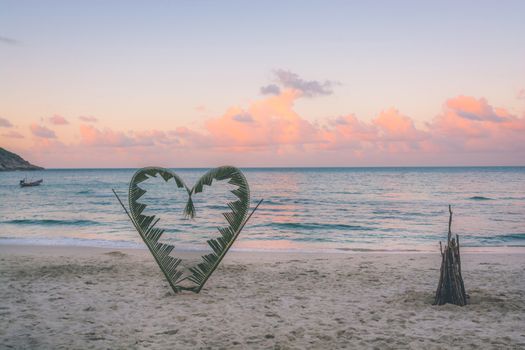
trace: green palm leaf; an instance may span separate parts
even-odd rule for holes
[[[250,198],[249,187],[245,177],[239,169],[231,166],[224,166],[210,170],[201,177],[199,181],[193,187],[191,195],[202,192],[206,186],[211,186],[214,180],[228,180],[229,184],[236,186],[231,192],[237,197],[236,201],[227,204],[231,211],[223,214],[228,223],[228,227],[219,227],[218,229],[221,236],[215,239],[211,239],[207,241],[213,252],[213,253],[202,256],[203,261],[194,267],[190,268],[191,275],[187,278],[198,286],[195,292],[199,292],[235,241],[247,220]]]
[[[189,195],[190,191],[181,178],[167,169],[152,167],[141,169],[135,173],[130,183],[128,200],[131,214],[130,218],[138,232],[158,264],[174,291],[177,292],[184,288],[177,286],[176,282],[183,275],[183,271],[179,270],[178,267],[182,260],[169,255],[174,248],[174,245],[158,242],[165,230],[157,227],[156,226],[160,219],[155,219],[154,215],[151,216],[142,214],[147,205],[137,201],[147,192],[138,185],[151,177],[157,177],[159,174],[166,182],[173,178],[178,188],[185,188]]]
[[[209,171],[203,175],[191,190],[185,184],[182,179],[168,169],[150,167],[141,169],[135,173],[131,181],[129,191],[129,214],[117,194],[113,191],[167,279],[174,291],[189,290],[199,293],[202,288],[230,248],[253,213],[258,207],[262,200],[257,205],[249,216],[247,215],[250,201],[249,187],[245,177],[239,169],[231,166],[223,166]],[[138,185],[152,177],[157,177],[159,174],[166,182],[173,178],[178,188],[185,188],[189,197],[184,211],[184,215],[191,218],[195,217],[195,209],[192,199],[192,195],[202,192],[206,186],[211,186],[214,180],[228,180],[229,184],[237,187],[231,191],[238,199],[226,204],[231,211],[223,214],[229,226],[218,228],[221,237],[207,241],[213,252],[202,256],[202,261],[193,267],[189,268],[190,275],[183,277],[183,271],[179,267],[181,260],[170,255],[175,246],[169,244],[158,242],[165,230],[156,226],[159,221],[154,215],[143,215],[146,205],[138,200],[147,192]],[[189,287],[179,284],[186,279],[194,285]]]

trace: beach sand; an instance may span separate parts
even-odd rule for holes
[[[470,306],[431,306],[439,275],[440,253],[357,253],[331,254],[295,253],[230,253],[210,279],[199,295],[188,292],[174,295],[148,251],[92,248],[20,246],[0,245],[0,348],[132,349],[137,348],[166,349],[208,348],[213,349],[295,349],[376,348],[380,349],[525,348],[525,253],[462,253],[464,281],[470,298]]]

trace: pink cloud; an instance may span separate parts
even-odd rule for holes
[[[305,145],[322,142],[318,128],[308,121],[298,115],[293,109],[294,102],[301,94],[294,90],[284,90],[280,95],[268,97],[262,100],[254,102],[246,110],[239,107],[232,107],[222,116],[208,121],[205,126],[213,145],[221,147],[229,147],[238,151],[243,151],[248,148],[257,149],[268,147],[276,149],[284,147],[301,147]]]
[[[516,97],[519,99],[525,100],[525,89],[520,89],[517,94]]]
[[[2,136],[9,138],[20,139],[21,139],[25,137],[21,134],[15,131],[10,131],[6,133],[1,134],[3,135]]]
[[[232,119],[238,122],[245,123],[250,123],[254,122],[254,120],[252,116],[248,113],[242,113],[232,116]]]
[[[138,132],[125,132],[106,129],[102,130],[86,125],[81,126],[81,140],[84,145],[112,147],[141,147],[142,152],[147,153],[146,148],[161,150],[174,144],[178,150],[194,153],[204,150],[215,155],[231,152],[239,157],[243,154],[273,159],[284,158],[303,159],[301,155],[315,154],[319,161],[324,160],[322,155],[325,151],[339,161],[363,161],[400,162],[405,165],[409,161],[436,159],[453,159],[457,153],[480,152],[515,152],[525,144],[525,120],[512,115],[505,109],[492,107],[485,99],[462,96],[449,99],[445,103],[442,112],[422,129],[417,127],[412,119],[393,108],[384,110],[369,122],[362,121],[352,114],[313,123],[300,116],[294,109],[294,104],[302,93],[289,88],[279,95],[266,97],[252,103],[245,108],[231,107],[221,116],[209,119],[205,124],[202,131],[181,127],[167,131],[149,130]]]
[[[90,125],[81,124],[79,129],[80,133],[81,143],[88,146],[105,147],[123,147],[146,146],[153,144],[150,137],[145,138],[134,136],[133,134],[120,131],[116,131],[109,129],[100,130]]]
[[[400,114],[398,110],[391,108],[381,112],[371,123],[378,128],[378,138],[376,144],[376,146],[382,150],[392,153],[399,153],[408,152],[412,150],[420,150],[425,147],[426,147],[425,142],[430,136],[427,132],[416,128],[412,119],[407,116]]]
[[[458,96],[458,97],[450,99],[446,102],[446,107],[460,117],[468,120],[481,121],[488,121],[497,122],[504,121],[504,118],[509,114],[503,110],[498,110],[489,105],[485,98],[477,99],[473,97],[463,96]]]
[[[2,127],[9,128],[13,126],[10,121],[4,118],[0,117],[0,127]]]
[[[268,95],[245,106],[232,106],[221,115],[207,120],[200,129],[181,126],[168,130],[155,130],[127,131],[98,128],[88,124],[79,125],[80,142],[65,145],[45,139],[54,137],[53,131],[37,125],[30,126],[33,134],[43,138],[39,140],[38,149],[48,150],[48,156],[70,158],[80,162],[90,158],[96,167],[98,162],[115,166],[158,164],[170,166],[199,166],[226,163],[254,166],[347,165],[426,165],[499,164],[523,164],[522,156],[525,149],[525,118],[514,115],[506,109],[493,106],[485,99],[459,95],[444,102],[442,110],[429,122],[422,127],[416,126],[413,119],[394,108],[383,110],[369,121],[360,120],[353,113],[312,122],[297,113],[294,106],[303,93],[295,89],[284,89],[277,95]],[[76,153],[82,154],[84,158],[77,158]]]
[[[496,108],[488,104],[485,98],[477,99],[470,97],[460,96],[447,100],[443,113],[437,116],[432,123],[428,124],[435,142],[443,148],[456,149],[464,151],[512,151],[525,148],[525,119],[513,115],[503,108]]]
[[[174,137],[173,134],[168,133],[163,131],[155,130],[148,130],[144,131],[135,132],[131,133],[131,137],[134,139],[136,144],[152,146],[156,144],[161,145],[171,145],[175,144],[180,145],[182,144],[182,138],[178,137]]]
[[[98,119],[92,116],[79,116],[79,118],[81,121],[94,123],[98,121]]]
[[[54,131],[46,127],[38,125],[39,124],[31,124],[30,129],[33,135],[40,138],[56,138],[56,135]]]
[[[378,140],[378,129],[373,125],[359,121],[355,115],[350,114],[345,116],[341,116],[334,119],[329,119],[323,129],[322,136],[326,143],[321,147],[325,149],[351,149],[355,151],[359,151],[366,148],[370,148],[372,144]]]
[[[178,128],[174,130],[166,131],[155,130],[133,131],[126,132],[113,130],[108,128],[102,130],[90,125],[82,124],[79,129],[81,138],[80,143],[86,146],[101,147],[114,147],[118,148],[141,147],[167,146],[172,145],[177,145],[177,147],[201,147],[206,144],[203,137],[198,133],[186,128]]]
[[[209,136],[197,131],[190,129],[186,127],[178,127],[173,130],[167,131],[167,135],[177,144],[179,148],[207,148],[214,147],[212,143]]]
[[[66,125],[70,123],[63,117],[59,115],[54,115],[48,119],[51,124],[56,125]]]
[[[412,120],[412,119],[399,113],[399,111],[391,107],[390,109],[383,111],[373,120],[372,124],[378,127],[379,133],[384,140],[395,141],[405,141],[418,140],[424,137],[424,133],[416,129]]]

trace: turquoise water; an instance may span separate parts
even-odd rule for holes
[[[293,168],[243,169],[251,188],[252,203],[265,199],[234,245],[235,249],[306,250],[435,250],[440,240],[446,239],[448,220],[448,204],[452,205],[454,213],[453,232],[460,234],[464,246],[480,247],[525,246],[525,167],[471,167],[462,168]],[[16,243],[129,247],[143,247],[142,242],[110,189],[115,188],[127,204],[127,187],[135,169],[58,169],[36,172],[0,172],[0,243]],[[227,211],[225,204],[230,198],[227,183],[217,183],[194,198],[197,214],[196,220],[185,220],[181,214],[188,197],[170,182],[153,179],[144,184],[149,191],[144,197],[148,205],[147,210],[161,218],[161,227],[168,228],[163,239],[173,242],[179,249],[203,249],[206,239],[217,234],[215,227],[224,223],[221,213]],[[207,169],[175,169],[190,187]],[[44,178],[43,186],[31,188],[18,188],[18,181],[26,176],[33,179]]]

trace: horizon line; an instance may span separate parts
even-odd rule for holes
[[[381,169],[404,168],[518,168],[525,167],[525,165],[434,165],[410,166],[394,165],[392,166],[235,166],[236,168],[243,169]],[[145,167],[136,167],[57,167],[53,167],[36,170],[22,169],[13,171],[30,171],[53,170],[121,170],[140,169]],[[204,166],[190,167],[183,167],[161,166],[153,165],[148,167],[157,167],[171,169],[212,169],[218,166],[202,167]],[[219,165],[219,166],[223,166],[227,165],[234,166],[229,164]]]

